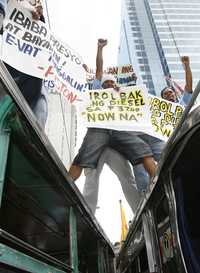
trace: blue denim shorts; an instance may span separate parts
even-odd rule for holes
[[[140,137],[143,141],[149,145],[153,154],[154,159],[158,162],[160,160],[161,154],[166,144],[166,142],[164,142],[164,141],[150,135],[146,134],[141,134],[137,136]]]
[[[130,161],[132,165],[135,165],[143,162],[143,158],[146,156],[153,156],[152,152],[148,144],[139,137],[132,132],[111,130],[109,129],[89,128],[84,139],[80,149],[78,153],[73,162],[73,165],[77,165],[86,168],[96,168],[100,157],[102,153],[106,147],[110,147],[116,150],[122,154],[126,159]]]

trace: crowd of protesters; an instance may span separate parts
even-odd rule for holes
[[[142,163],[145,169],[148,173],[151,178],[155,175],[156,167],[156,163],[153,157],[153,154],[148,144],[135,134],[131,131],[120,131],[108,129],[96,128],[89,128],[84,139],[81,147],[78,154],[75,158],[70,168],[69,172],[74,180],[78,179],[81,173],[83,168],[89,168],[96,169],[100,157],[103,151],[108,147],[112,148],[122,154],[133,166],[137,164]],[[99,39],[98,41],[96,63],[96,77],[93,83],[93,90],[111,88],[116,89],[116,84],[115,79],[110,76],[103,76],[103,49],[107,44],[107,40]],[[115,91],[118,92],[118,89]]]
[[[145,171],[145,167],[144,160],[142,164],[136,160],[131,161],[123,147],[123,143],[124,139],[120,139],[122,142],[117,143],[115,139],[116,136],[112,134],[112,130],[103,129],[104,133],[109,135],[109,142],[107,143],[103,142],[103,149],[101,150],[102,147],[98,145],[99,137],[104,138],[104,135],[100,136],[96,133],[100,131],[101,134],[101,129],[89,129],[78,154],[74,161],[70,171],[71,177],[77,179],[83,167],[84,168],[86,177],[83,192],[83,196],[94,214],[97,206],[98,196],[99,180],[104,164],[107,164],[110,168],[117,176],[121,184],[124,195],[134,214],[135,213],[142,193],[147,190],[148,186],[151,182],[151,172],[148,171],[148,166]],[[138,152],[139,156],[145,156],[140,149],[141,142],[148,153],[148,159],[150,162],[150,169],[157,162],[159,161],[165,142],[157,138],[141,132],[125,132],[124,135],[128,134],[131,138],[131,145],[138,145],[130,152]],[[183,56],[181,59],[185,72],[185,88],[183,94],[177,94],[175,88],[166,86],[161,92],[161,97],[172,102],[177,102],[184,106],[188,104],[192,94],[192,75],[190,67],[189,56]],[[116,89],[116,82],[115,78],[109,75],[103,75],[103,62],[102,49],[107,43],[107,41],[100,39],[98,42],[96,64],[96,78],[93,84],[93,89],[110,88]],[[121,134],[121,131],[116,131],[115,134]],[[96,130],[92,136],[92,130]],[[95,163],[93,162],[95,153]],[[94,138],[92,142],[92,137]],[[136,156],[132,154],[133,157]]]
[[[99,180],[104,164],[107,164],[110,168],[117,176],[120,182],[126,199],[135,214],[142,192],[146,190],[151,182],[156,172],[156,166],[166,142],[142,132],[124,131],[120,131],[108,129],[96,128],[89,128],[84,139],[80,149],[70,168],[69,173],[74,181],[80,177],[83,168],[86,176],[83,192],[85,199],[94,214],[97,206],[98,196]],[[47,94],[45,88],[42,88],[42,80],[21,72],[6,64],[8,70],[17,84],[25,99],[44,128],[48,113]],[[172,102],[178,102],[184,106],[188,104],[192,94],[192,75],[190,65],[189,57],[183,56],[181,60],[185,70],[185,88],[183,93],[177,95],[173,87],[165,87],[161,92],[162,98]],[[112,88],[117,92],[120,91],[113,76],[103,74],[103,49],[107,44],[107,40],[99,39],[97,45],[96,68],[96,72],[92,87],[93,90]],[[33,19],[44,21],[42,5],[38,5],[35,9],[31,11]],[[7,6],[7,0],[0,0],[0,26],[1,30],[6,12]],[[135,80],[137,79],[134,74]]]

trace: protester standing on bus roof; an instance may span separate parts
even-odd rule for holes
[[[87,203],[91,209],[94,214],[96,209],[98,199],[99,181],[100,175],[102,171],[104,164],[107,164],[110,168],[117,176],[121,184],[123,192],[127,201],[133,212],[135,214],[140,198],[140,194],[146,187],[149,181],[145,181],[149,178],[146,173],[136,173],[134,178],[133,172],[129,163],[124,157],[114,150],[107,147],[101,155],[96,169],[86,168],[85,173],[86,178],[83,190],[83,195]],[[144,136],[143,140],[149,145],[152,151],[154,158],[156,161],[160,159],[160,154],[165,144],[165,142],[158,139],[154,137],[148,136]],[[144,183],[137,184],[137,193],[136,190],[136,185],[135,181],[139,180],[138,175],[144,176]],[[145,135],[143,133],[135,132],[132,134],[141,136],[137,134]],[[136,85],[137,77],[138,76],[134,75]]]
[[[85,168],[84,171],[85,177],[85,181],[83,190],[83,194],[84,198],[92,211],[94,215],[97,207],[99,187],[99,181],[100,175],[105,164],[107,164],[109,167],[119,179],[125,197],[134,214],[135,214],[140,199],[140,195],[138,192],[136,185],[135,180],[130,163],[118,152],[110,148],[105,148],[101,155],[96,169],[89,168]],[[132,78],[136,83],[137,78],[134,72]],[[89,70],[86,64],[83,65],[83,66],[87,73]]]
[[[135,214],[140,197],[140,192],[146,189],[149,179],[144,168],[142,168],[142,172],[136,170],[135,176],[134,178],[133,172],[129,163],[124,157],[117,152],[110,148],[106,148],[102,154],[98,162],[97,168],[93,169],[89,168],[85,169],[85,174],[86,178],[83,190],[83,195],[86,201],[94,214],[96,209],[98,198],[99,178],[104,164],[107,164],[111,169],[117,176],[121,184],[125,197],[129,204]],[[142,136],[142,139],[148,144],[152,151],[153,156],[156,161],[160,159],[160,155],[163,148],[164,148],[165,142],[161,140],[151,136],[138,132],[133,132],[134,135]],[[137,80],[137,77],[134,73],[135,85]],[[137,185],[137,193],[135,190],[135,180]],[[132,168],[137,168],[137,165]],[[138,176],[142,175],[141,178]],[[139,181],[139,183],[136,182]]]
[[[141,192],[145,191],[149,182],[149,177],[142,164],[135,165],[133,168],[134,170],[135,179],[134,179],[130,166],[125,158],[115,151],[108,148],[102,153],[96,169],[86,169],[85,172],[86,178],[84,187],[83,191],[83,195],[93,212],[94,214],[97,204],[98,191],[99,181],[99,177],[104,164],[106,163],[113,171],[118,177],[120,181],[126,198],[134,213],[136,209],[135,204],[138,204],[137,197],[138,195],[131,191],[128,193],[125,192],[131,187],[129,183],[133,183],[134,187],[136,182],[138,191]],[[152,150],[153,155],[155,160],[159,161],[163,149],[165,145],[165,142],[159,139],[149,135],[141,133],[136,132],[144,141],[148,143]],[[185,102],[184,105],[190,101],[187,99],[191,99],[192,87],[192,75],[191,70],[189,64],[189,57],[185,56],[181,58],[185,68],[186,85],[185,88],[185,93],[182,100]],[[173,89],[173,96],[168,97],[168,101],[177,102],[177,100]],[[132,203],[129,199],[132,193]],[[169,91],[169,87],[164,88]]]
[[[165,87],[161,92],[161,96],[162,98],[173,102],[177,102],[184,106],[187,106],[191,98],[193,90],[193,85],[192,74],[190,66],[190,60],[188,56],[182,56],[181,59],[185,72],[185,86],[184,91],[181,97],[179,98],[177,98],[175,91],[172,87]]]
[[[187,106],[191,98],[193,90],[193,85],[192,74],[190,66],[190,61],[188,56],[182,56],[181,59],[185,72],[185,86],[184,91],[181,97],[179,98],[178,99],[175,90],[171,87],[165,87],[161,92],[161,96],[162,98],[172,102],[176,102],[179,103],[184,106]],[[152,136],[146,134],[142,134],[138,136],[140,137],[149,144],[152,149],[153,154],[156,161],[159,161],[161,156],[162,151],[165,145],[165,142],[158,139]],[[141,192],[141,191],[145,191],[149,183],[149,178],[147,173],[143,167],[141,163],[137,165],[133,166],[134,173],[138,190]]]
[[[152,156],[151,149],[150,151],[149,146],[136,136],[133,136],[132,132],[119,131],[106,129],[94,128],[89,128],[83,142],[78,154],[75,158],[73,163],[70,168],[69,173],[75,181],[81,174],[83,168],[96,168],[99,159],[101,154],[105,148],[111,146],[112,142],[115,142],[115,146],[114,149],[118,151],[124,155],[133,165],[143,163],[145,168],[152,178],[155,174],[156,168],[156,164]],[[107,40],[99,39],[98,42],[96,64],[96,78],[93,84],[93,89],[99,89],[116,88],[115,80],[107,77],[103,77],[103,58],[102,53],[103,49],[107,44]]]

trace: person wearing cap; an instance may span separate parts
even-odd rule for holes
[[[85,177],[85,181],[83,189],[83,196],[85,200],[90,208],[94,215],[97,207],[99,187],[99,181],[100,175],[105,164],[109,166],[109,167],[118,178],[120,182],[124,195],[128,203],[134,214],[135,214],[140,200],[140,195],[138,192],[131,166],[128,160],[127,160],[117,151],[107,147],[102,153],[100,157],[96,169],[89,168],[85,168],[84,171]],[[112,75],[108,74],[101,80],[101,84],[107,80],[115,81],[115,79]],[[84,69],[89,73],[89,67],[85,64],[83,64]],[[134,72],[133,77],[136,83],[137,78]]]
[[[89,168],[85,168],[84,171],[85,177],[85,181],[83,189],[83,196],[85,200],[90,208],[94,215],[97,207],[100,177],[102,171],[105,164],[110,168],[117,177],[120,182],[124,195],[128,203],[134,214],[135,214],[141,197],[138,191],[133,172],[130,164],[128,160],[122,155],[114,149],[107,147],[102,153],[100,157],[96,169]],[[115,81],[115,79],[112,75],[108,74],[109,75],[105,75],[101,82],[102,84],[107,80],[111,80]],[[135,74],[133,76],[136,82],[137,78]]]
[[[83,171],[85,171],[85,183],[83,189],[83,195],[93,214],[95,214],[96,209],[98,200],[98,196],[100,175],[102,171],[104,164],[108,165],[108,166],[114,173],[118,178],[120,182],[124,195],[128,203],[134,214],[135,214],[142,194],[146,189],[149,182],[149,178],[142,164],[135,165],[132,169],[130,164],[121,154],[114,150],[110,148],[106,148],[101,155],[96,169],[87,168]],[[152,151],[154,159],[157,161],[160,159],[161,153],[165,145],[165,142],[152,136],[137,132],[134,132],[134,134],[141,138],[148,144]],[[137,77],[138,76],[134,75],[136,85]],[[106,78],[111,79],[110,76]],[[132,173],[134,169],[134,174]]]
[[[87,132],[77,156],[75,158],[70,168],[69,173],[74,181],[80,177],[83,168],[91,168],[95,169],[97,167],[98,161],[102,153],[106,147],[112,147],[123,155],[127,159],[131,162],[132,165],[143,163],[144,167],[151,177],[155,176],[156,167],[156,163],[152,157],[152,153],[148,145],[139,138],[133,135],[132,132],[112,130],[108,129],[96,128],[89,128]],[[96,62],[96,78],[93,84],[93,89],[102,89],[112,88],[116,89],[116,84],[115,80],[110,78],[105,81],[103,75],[103,59],[102,52],[104,47],[107,43],[107,40],[99,39],[98,42]]]

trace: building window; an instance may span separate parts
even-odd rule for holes
[[[137,21],[129,23],[134,26],[139,26],[139,22],[135,22]]]
[[[150,72],[150,67],[147,65],[141,65],[140,68],[141,71],[145,71]]]
[[[146,58],[141,58],[143,59],[139,58],[138,61],[139,64],[148,64],[148,59]]]
[[[137,16],[130,16],[129,19],[133,21],[137,21],[138,20]]]
[[[132,33],[133,37],[137,37],[141,38],[142,36],[142,34],[140,33],[133,33],[133,35]]]
[[[144,44],[143,40],[141,39],[137,39],[133,41],[135,42],[133,43],[138,44]]]
[[[141,52],[136,52],[136,55],[140,57],[147,57],[146,52],[144,51],[139,51]]]
[[[135,32],[137,32],[141,30],[140,27],[132,27],[131,30]]]
[[[135,46],[136,50],[140,50],[144,51],[145,49],[144,45],[137,45]]]

